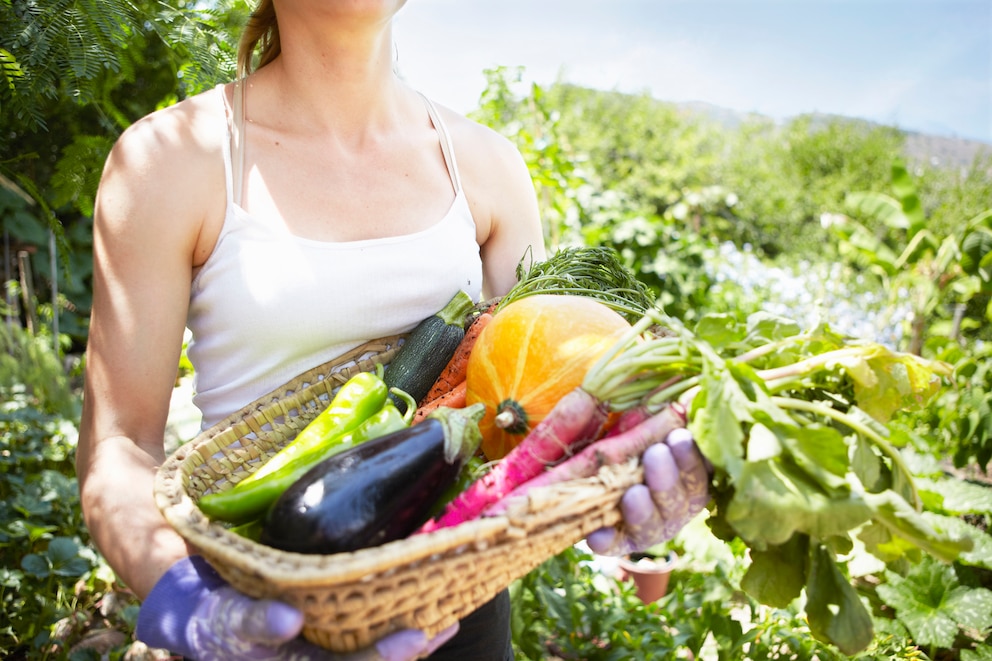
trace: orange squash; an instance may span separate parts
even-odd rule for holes
[[[521,441],[547,414],[563,396],[581,384],[588,370],[630,328],[630,324],[619,314],[601,302],[589,297],[547,294],[530,296],[517,300],[498,311],[480,335],[469,358],[466,381],[466,400],[468,405],[482,401],[487,409],[480,423],[482,452],[488,460],[500,459]]]

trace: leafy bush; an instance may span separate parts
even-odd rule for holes
[[[928,658],[910,639],[905,627],[878,619],[875,638],[869,647],[852,658],[813,637],[805,619],[795,607],[773,609],[754,602],[740,590],[740,580],[748,562],[743,544],[732,544],[715,551],[702,549],[708,536],[699,519],[678,537],[695,546],[688,551],[682,545],[681,556],[691,560],[678,565],[669,582],[669,593],[656,603],[644,604],[635,596],[633,584],[602,573],[591,554],[574,546],[546,562],[510,587],[514,605],[513,636],[515,650],[520,661],[541,661],[548,659],[603,661],[666,659],[782,659],[830,661],[853,659],[864,661],[890,661]]]
[[[16,324],[0,324],[0,396],[11,404],[23,400],[26,405],[35,406],[47,413],[71,417],[78,415],[79,401],[55,351],[51,331],[46,327],[42,327],[37,334],[32,334]]]
[[[16,324],[0,326],[0,461],[0,657],[9,658],[66,658],[72,646],[80,644],[85,636],[103,636],[101,645],[127,643],[137,606],[135,600],[117,586],[112,572],[90,542],[81,514],[74,464],[80,401],[78,392],[55,351],[51,330],[43,325],[34,336]]]
[[[73,423],[58,413],[49,413],[36,407],[33,400],[22,393],[10,397],[0,411],[0,585],[0,649],[4,658],[67,658],[69,649],[89,636],[112,631],[108,640],[122,646],[129,638],[137,608],[135,601],[115,585],[114,575],[90,543],[82,520],[74,469],[76,429]]]

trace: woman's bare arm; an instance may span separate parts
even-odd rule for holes
[[[543,232],[535,189],[525,162],[517,149],[509,140],[488,128],[453,114],[447,120],[452,127],[463,184],[476,222],[484,270],[484,297],[502,296],[516,283],[516,268],[522,259],[542,261],[546,258]]]
[[[204,155],[206,147],[199,134],[207,119],[194,116],[204,110],[196,103],[185,103],[139,121],[120,138],[105,166],[94,217],[94,292],[86,359],[84,402],[77,456],[77,468],[84,518],[97,546],[121,578],[142,599],[165,570],[188,551],[185,542],[166,524],[153,500],[154,473],[165,458],[163,443],[171,392],[175,382],[200,231],[205,216],[216,212],[210,187],[219,174],[221,205],[224,199],[223,171],[215,172]]]

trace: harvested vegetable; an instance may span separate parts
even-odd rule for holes
[[[483,331],[469,357],[466,400],[468,404],[483,402],[487,411],[480,424],[483,454],[490,460],[501,459],[546,417],[564,395],[580,384],[587,371],[631,326],[623,317],[596,299],[570,295],[531,295],[501,309]]]
[[[542,420],[502,459],[493,463],[492,468],[451,501],[438,515],[425,523],[417,532],[427,532],[460,524],[478,517],[485,510],[520,486],[541,474],[568,454],[579,449],[599,437],[609,416],[609,391],[605,390],[595,394],[583,385],[573,388],[564,394]]]
[[[924,407],[941,388],[941,379],[951,373],[948,365],[837,335],[825,324],[803,333],[793,321],[760,313],[741,323],[729,315],[704,316],[691,331],[658,311],[650,311],[589,370],[581,386],[562,398],[558,406],[521,444],[420,529],[425,532],[504,510],[507,501],[492,505],[515,489],[511,498],[557,480],[592,474],[599,464],[626,461],[641,454],[645,437],[662,440],[669,426],[658,423],[682,407],[699,448],[713,467],[709,526],[723,540],[741,539],[749,548],[752,560],[742,585],[757,601],[781,608],[803,593],[812,633],[848,654],[856,654],[872,640],[871,618],[842,571],[838,557],[853,547],[855,538],[877,557],[890,561],[921,550],[947,562],[971,548],[971,540],[940,529],[923,517],[913,478],[897,450],[889,444],[887,423],[897,411]],[[604,419],[606,409],[621,413],[615,428],[600,440],[594,424]],[[554,468],[566,447],[582,446],[584,437],[593,444]],[[659,335],[648,330],[660,326],[674,329],[674,334]],[[630,439],[628,448],[610,444]],[[650,435],[642,425],[654,425]]]
[[[384,374],[384,380],[389,388],[397,388],[409,394],[416,403],[423,400],[450,360],[463,338],[474,307],[474,302],[466,292],[459,290],[441,310],[418,323],[405,339]],[[405,412],[407,405],[405,401],[394,397],[394,402],[401,411]]]
[[[304,553],[338,553],[374,546],[405,537],[423,523],[439,500],[458,479],[463,469],[477,450],[480,439],[477,423],[483,412],[482,405],[461,409],[440,409],[420,424],[378,438],[333,456],[311,469],[284,493],[267,513],[260,538],[261,543],[283,550]]]
[[[617,312],[632,324],[654,307],[654,297],[647,285],[637,279],[635,275],[623,262],[616,250],[603,246],[589,247],[572,247],[559,249],[545,260],[524,268],[524,259],[519,263],[516,270],[517,282],[497,304],[495,311],[500,311],[510,304],[528,296],[543,294],[569,294],[594,298]]]
[[[299,432],[296,437],[241,483],[255,482],[278,470],[298,457],[318,447],[333,443],[335,438],[355,428],[363,421],[382,408],[387,398],[388,388],[382,377],[381,368],[379,373],[367,372],[360,372],[352,376],[337,390],[328,406]]]
[[[685,411],[681,405],[674,403],[635,424],[592,443],[574,455],[544,471],[515,489],[482,513],[486,516],[500,515],[515,495],[524,495],[534,488],[595,476],[603,466],[625,463],[635,457],[640,457],[651,445],[663,442],[673,430],[684,427],[686,422]]]
[[[458,385],[421,406],[417,409],[412,421],[413,425],[427,418],[429,414],[441,407],[458,408],[464,408],[467,404],[466,398],[467,390],[467,385],[466,381],[461,381]]]
[[[387,401],[377,412],[346,433],[334,437],[333,442],[311,448],[308,452],[297,453],[294,458],[259,480],[244,480],[228,490],[204,496],[198,503],[199,508],[209,517],[215,520],[240,524],[259,518],[284,492],[313,467],[330,457],[377,438],[410,427],[414,410],[410,406],[406,414],[401,414],[391,402]]]
[[[476,341],[483,330],[493,318],[492,312],[484,311],[478,315],[471,321],[453,355],[425,397],[420,403],[421,406],[437,399],[464,383],[467,377],[467,370],[469,358]]]

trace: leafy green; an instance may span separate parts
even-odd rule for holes
[[[808,618],[811,631],[818,639],[831,641],[844,653],[853,654],[867,647],[873,638],[873,627],[871,617],[855,591],[840,571],[830,552],[824,546],[817,546],[813,553],[806,589]]]
[[[751,563],[741,582],[741,587],[749,594],[762,603],[777,608],[785,608],[799,596],[805,584],[807,571],[803,564],[793,562],[794,557],[808,557],[808,536],[795,535],[782,545],[770,546],[763,550],[751,549]]]
[[[880,344],[846,339],[824,324],[803,333],[795,322],[762,313],[741,321],[728,314],[703,316],[692,330],[655,310],[649,312],[588,373],[582,387],[619,411],[639,405],[653,412],[676,401],[687,409],[689,425],[700,450],[714,468],[709,526],[720,539],[742,539],[753,555],[742,587],[764,604],[782,606],[806,591],[806,610],[813,635],[852,655],[872,642],[872,618],[843,572],[843,556],[855,548],[855,541],[885,563],[918,558],[924,553],[949,563],[973,549],[973,532],[923,515],[921,497],[909,467],[890,439],[888,423],[897,412],[922,408],[938,394],[951,368],[943,363],[892,350]],[[670,329],[662,336],[650,330],[657,324]]]

